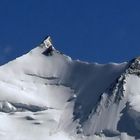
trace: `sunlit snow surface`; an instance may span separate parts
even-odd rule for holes
[[[44,53],[46,48],[39,46],[28,53],[0,67],[0,140],[78,140],[127,140],[140,139],[139,133],[140,129],[140,79],[137,75],[125,73],[129,63],[115,64],[117,63],[103,64],[99,64],[95,63],[91,64],[84,62],[71,60],[71,58],[62,54],[56,50],[54,51],[52,56],[48,56]]]

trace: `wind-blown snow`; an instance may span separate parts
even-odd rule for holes
[[[28,53],[0,67],[0,125],[0,139],[5,140],[9,140],[12,138],[15,140],[66,140],[100,140],[102,139],[107,140],[112,139],[117,140],[140,139],[139,133],[140,129],[140,104],[139,106],[140,96],[139,94],[140,90],[140,80],[139,76],[130,72],[130,64],[125,62],[120,64],[113,63],[107,64],[100,64],[96,63],[90,64],[86,62],[76,61],[67,56],[60,53],[55,49],[52,56],[48,56],[44,53],[46,48],[41,45],[40,46],[32,50]],[[129,127],[131,128],[127,128],[127,122],[131,121]]]

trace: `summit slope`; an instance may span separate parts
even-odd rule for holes
[[[118,64],[115,63],[103,64],[94,63],[92,64],[85,62],[73,60],[67,56],[54,49],[52,56],[47,56],[45,52],[47,48],[42,44],[35,48],[28,53],[0,67],[0,124],[0,139],[5,140],[10,140],[11,136],[15,140],[54,140],[58,139],[69,140],[74,140],[109,139],[121,140],[130,139],[140,139],[139,132],[139,114],[140,110],[139,99],[139,86],[140,82],[139,75],[139,60],[136,59],[131,62]]]

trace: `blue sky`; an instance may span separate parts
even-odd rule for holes
[[[136,56],[140,55],[140,0],[73,0],[25,0],[21,1],[17,0],[1,0],[0,5],[0,64],[6,63],[6,62],[15,58],[29,51],[40,43],[48,34],[52,36],[54,42],[55,48],[61,51],[75,59],[80,59],[85,61],[94,62],[104,63],[113,62],[120,62],[127,61],[131,59]]]

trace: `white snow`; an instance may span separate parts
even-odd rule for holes
[[[128,66],[127,62],[119,64],[113,63],[106,64],[90,63],[73,60],[69,57],[60,53],[55,48],[52,56],[46,56],[44,52],[46,48],[41,45],[26,54],[0,67],[0,125],[0,139],[5,140],[10,140],[11,138],[15,140],[83,140],[124,140],[139,139],[140,137],[137,132],[140,130],[140,107],[139,103],[140,99],[139,92],[140,94],[140,79],[137,75],[131,74],[124,74]],[[126,129],[125,125],[128,123],[129,119],[135,122],[128,126],[135,126],[134,132],[130,129]]]

